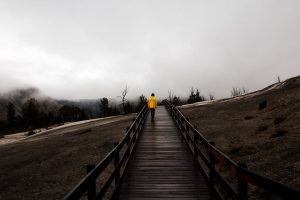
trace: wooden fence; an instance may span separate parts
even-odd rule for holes
[[[88,200],[97,199],[102,199],[107,192],[110,187],[113,186],[117,188],[126,171],[128,161],[130,158],[137,140],[138,135],[140,134],[144,126],[144,125],[148,111],[147,107],[145,105],[133,122],[131,126],[126,129],[126,134],[119,143],[115,143],[115,147],[100,163],[95,166],[88,166],[87,170],[88,174],[63,198],[66,200],[74,200],[79,199],[86,194],[88,199]],[[109,165],[112,165],[113,162],[114,168],[109,176],[106,181],[102,184],[100,189],[97,192],[96,184],[97,180],[103,171],[108,168]]]
[[[203,173],[209,182],[222,199],[239,199],[243,200],[248,198],[248,183],[263,189],[284,199],[293,200],[291,199],[300,200],[300,192],[298,189],[292,188],[268,178],[247,170],[247,165],[243,163],[237,163],[232,160],[222,152],[216,148],[214,142],[207,140],[183,115],[178,109],[178,108],[166,101],[165,103],[172,116],[186,141],[190,149],[201,168]],[[228,181],[227,175],[224,171],[224,167],[235,179],[235,184],[232,180]]]

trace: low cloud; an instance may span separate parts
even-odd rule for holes
[[[154,92],[162,98],[166,97],[169,89],[181,96],[188,96],[191,87],[198,88],[203,95],[211,93],[218,97],[228,97],[233,86],[245,87],[251,91],[259,89],[276,81],[278,76],[284,79],[300,74],[299,40],[300,30],[300,3],[296,1],[242,1],[234,0],[227,2],[219,0],[206,2],[202,1],[131,1],[127,2],[119,1],[62,1],[25,2],[13,0],[0,3],[0,25],[2,29],[0,36],[0,91],[4,92],[13,88],[33,86],[39,88],[45,93],[56,98],[82,99],[83,98],[116,97],[127,84],[129,88],[129,96],[135,97],[143,93],[147,96]]]

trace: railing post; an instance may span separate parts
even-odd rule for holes
[[[190,128],[188,124],[186,122],[186,127],[185,127],[188,133],[190,130]]]
[[[115,169],[116,169],[118,165],[120,160],[119,156],[119,152],[115,151],[114,158],[114,163]],[[117,170],[115,177],[115,184],[116,186],[120,178],[120,168],[118,169]],[[118,142],[115,142],[114,145],[115,148],[118,144]]]
[[[186,131],[183,132],[185,132],[187,139],[188,143],[192,142],[191,141],[190,134],[189,136],[189,132],[186,128]],[[183,130],[185,130],[186,127],[185,124],[182,124]],[[185,122],[184,120],[182,123]]]
[[[180,130],[184,135],[184,126],[182,122],[182,118],[180,116],[179,121]]]
[[[94,198],[96,194],[96,180],[94,178],[90,178],[88,183],[87,190],[88,200],[90,200],[94,199]],[[88,165],[86,166],[86,170],[87,174],[93,170],[95,168],[95,164],[91,164],[93,165]]]
[[[136,124],[133,124],[133,125],[132,129],[134,134],[136,131]]]
[[[175,116],[174,109],[172,105],[170,105],[171,112],[173,119]]]
[[[244,180],[240,178],[240,174],[238,174],[238,195],[240,200],[245,200],[247,199],[248,187],[247,182]],[[239,167],[246,169],[247,169],[247,165],[244,163],[238,163]]]
[[[193,131],[194,135],[193,133],[194,137],[194,154],[196,157],[197,159],[198,157],[198,147],[197,149],[198,143],[198,136],[196,131]]]
[[[136,140],[136,132],[134,132],[132,138],[133,136],[133,144],[135,144]],[[139,129],[139,131],[140,131],[140,130]]]
[[[185,123],[185,127],[186,133],[189,137],[189,140],[190,138],[190,133],[189,135],[190,130],[189,132],[189,127],[187,123]],[[190,141],[191,141],[192,140],[190,140]]]
[[[130,134],[127,136],[129,136],[126,141],[127,146],[128,145],[131,137],[130,138]],[[129,130],[129,127],[127,127],[125,128],[126,134],[127,134]]]
[[[215,181],[215,158],[213,154],[213,151],[211,147],[209,147],[209,159],[210,163],[212,166],[212,168],[210,168],[209,173],[209,178],[213,184]],[[215,142],[211,141],[212,142],[209,142],[210,145],[215,146]]]

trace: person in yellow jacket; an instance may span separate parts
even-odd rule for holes
[[[152,93],[148,100],[148,108],[150,109],[151,113],[151,118],[153,122],[154,120],[155,112],[155,108],[157,108],[157,101],[155,96],[154,93]]]

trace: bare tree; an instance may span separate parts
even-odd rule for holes
[[[277,82],[280,83],[281,81],[279,74],[277,77]]]
[[[174,95],[173,100],[172,104],[173,103],[176,107],[177,106],[181,105],[181,101],[179,96]]]
[[[246,94],[247,92],[248,94],[248,90],[244,88],[234,87],[233,87],[231,91],[231,96],[234,97]]]
[[[215,100],[215,98],[213,94],[209,94],[210,101],[211,100]]]
[[[196,95],[194,91],[194,89],[192,86],[191,90],[190,95],[187,101],[189,104],[192,103],[196,102]],[[197,91],[199,93],[198,88]],[[199,95],[201,94],[197,94]]]
[[[122,91],[122,95],[121,96],[117,96],[121,98],[122,104],[121,103],[124,113],[125,111],[126,104],[127,100],[126,97],[128,93],[128,89],[127,84],[126,86]]]
[[[174,98],[174,93],[170,88],[168,91],[168,98],[170,103],[172,103]]]

